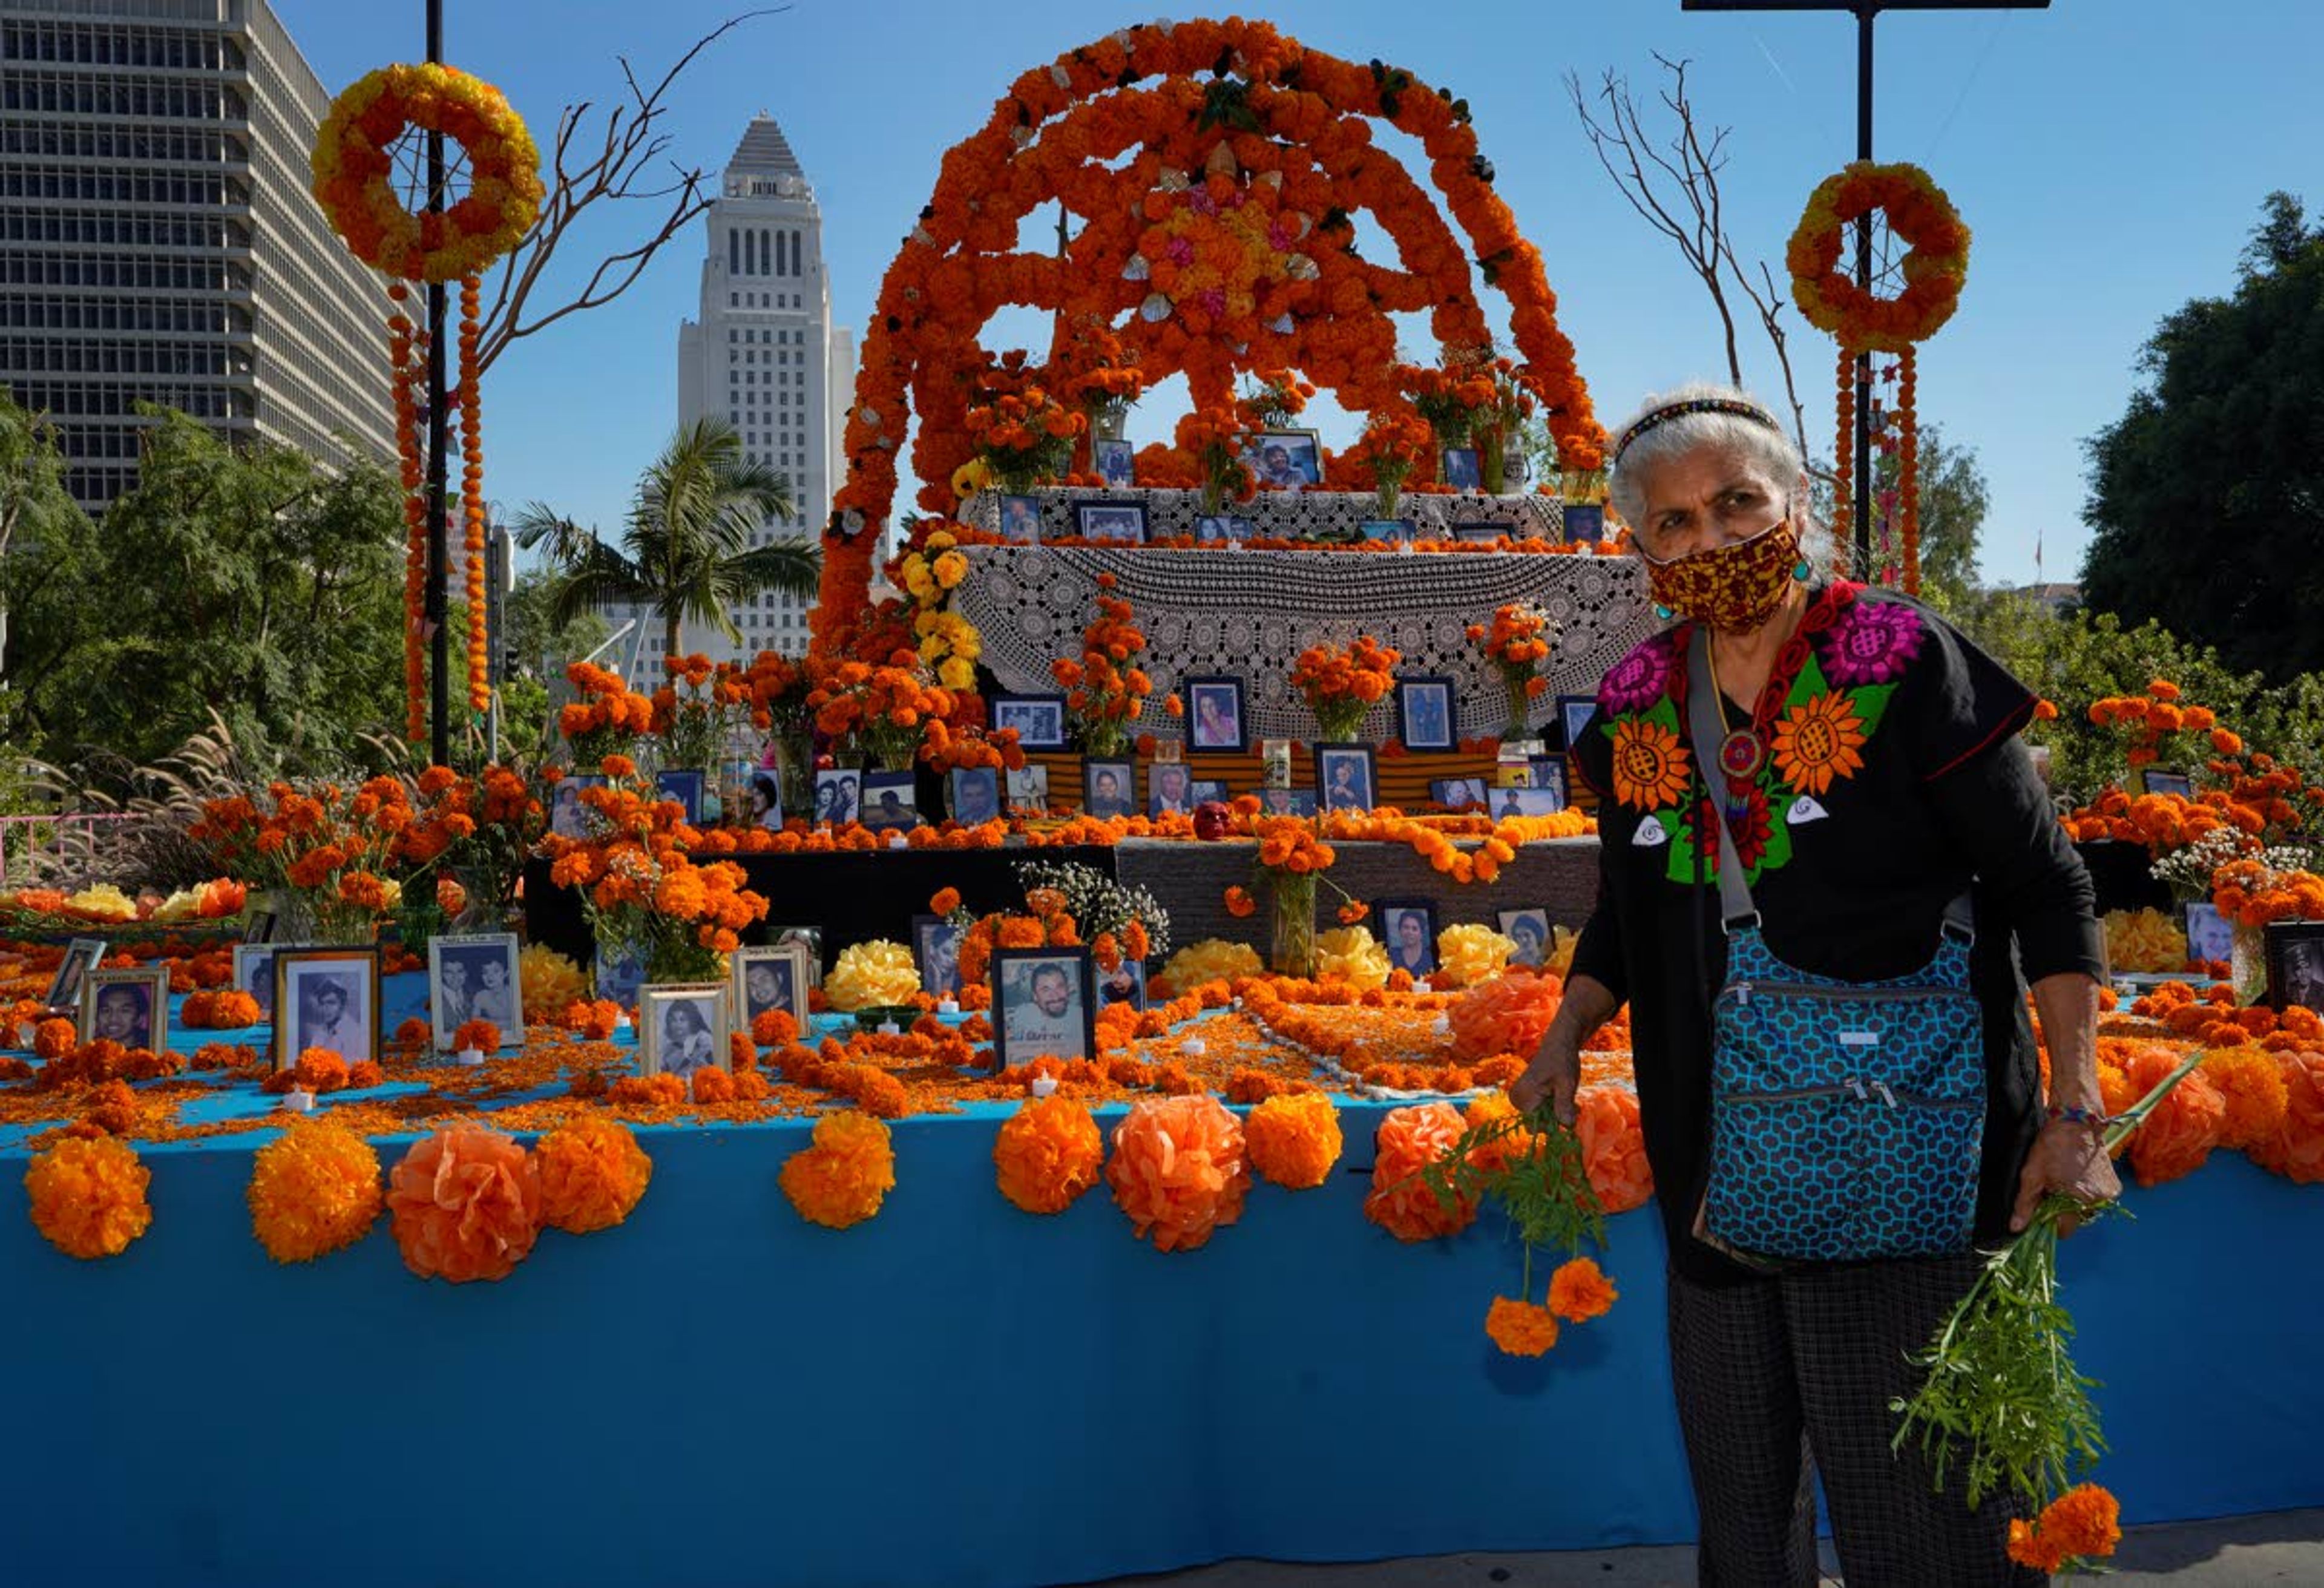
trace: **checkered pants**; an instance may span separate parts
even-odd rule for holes
[[[1957,1467],[1941,1494],[1934,1490],[1917,1442],[1891,1454],[1897,1419],[1888,1404],[1918,1386],[1904,1353],[1919,1349],[1972,1281],[1980,1259],[1969,1255],[1835,1267],[1715,1288],[1669,1276],[1669,1329],[1675,1394],[1700,1514],[1699,1583],[1705,1588],[1812,1588],[1819,1582],[1812,1474],[1821,1477],[1847,1588],[2039,1588],[2047,1576],[2012,1565],[2005,1555],[2008,1519],[2024,1512],[2010,1494],[1989,1495],[1976,1513],[1966,1509]]]

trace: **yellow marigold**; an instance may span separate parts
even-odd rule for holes
[[[1489,1306],[1485,1330],[1503,1353],[1536,1357],[1544,1354],[1557,1343],[1559,1325],[1549,1309],[1526,1301],[1496,1297]]]
[[[561,1011],[573,1002],[587,1001],[594,997],[594,986],[575,961],[544,944],[527,946],[519,956],[520,993],[523,1010],[539,1012]]]
[[[1443,928],[1437,939],[1438,968],[1429,975],[1432,985],[1443,989],[1472,986],[1499,974],[1517,947],[1512,939],[1480,923],[1465,923]]]
[[[1591,1258],[1577,1256],[1559,1267],[1553,1275],[1548,1292],[1548,1308],[1559,1317],[1570,1323],[1585,1323],[1606,1314],[1619,1297],[1617,1288]]]
[[[1208,938],[1182,947],[1166,963],[1162,974],[1175,989],[1191,989],[1211,981],[1228,981],[1263,974],[1264,967],[1256,951],[1248,945]]]
[[[1312,1092],[1284,1094],[1267,1098],[1252,1109],[1243,1123],[1246,1151],[1251,1167],[1263,1177],[1291,1190],[1313,1189],[1323,1185],[1342,1153],[1343,1140],[1335,1107],[1324,1094]]]
[[[92,1139],[69,1138],[32,1159],[24,1175],[32,1221],[44,1237],[68,1255],[87,1260],[117,1255],[151,1226],[152,1212],[146,1195],[151,1177],[133,1149],[112,1136]]]
[[[1065,1210],[1100,1178],[1103,1152],[1102,1138],[1087,1107],[1061,1095],[1028,1100],[998,1131],[993,1150],[998,1187],[1009,1201],[1027,1213],[1053,1214]]]
[[[783,1166],[779,1177],[782,1189],[802,1218],[835,1229],[844,1229],[876,1215],[887,1192],[896,1186],[891,1136],[884,1122],[868,1114],[849,1111],[825,1115],[815,1124],[810,1146],[793,1155]]]
[[[2269,1142],[2282,1126],[2288,1108],[2288,1089],[2274,1054],[2259,1048],[2250,1046],[2211,1050],[2202,1061],[2199,1071],[2224,1096],[2227,1111],[2220,1132],[2220,1146],[2239,1150]]]
[[[644,1195],[652,1174],[652,1162],[626,1125],[593,1114],[555,1130],[540,1140],[533,1150],[540,1178],[542,1223],[575,1234],[584,1234],[622,1223]]]
[[[824,982],[824,991],[832,1008],[842,1011],[908,1003],[919,990],[921,981],[909,947],[889,940],[872,940],[853,945],[844,950]]]
[[[256,1240],[278,1263],[307,1262],[354,1244],[366,1234],[383,1209],[381,1161],[371,1143],[346,1128],[319,1120],[297,1124],[257,1151],[246,1195]]]
[[[1336,976],[1359,992],[1385,987],[1391,966],[1386,950],[1365,927],[1354,926],[1334,929],[1319,935],[1315,946],[1315,975],[1317,980]]]

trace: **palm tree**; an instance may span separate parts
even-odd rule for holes
[[[618,547],[537,503],[529,504],[514,526],[515,540],[527,549],[542,545],[560,580],[553,600],[553,621],[561,625],[599,606],[647,605],[663,621],[666,656],[679,655],[681,624],[689,620],[712,625],[732,644],[743,641],[729,609],[762,591],[807,596],[817,590],[821,554],[809,545],[786,540],[754,548],[752,535],[768,518],[788,518],[798,510],[789,477],[747,457],[737,431],[722,420],[706,418],[681,430],[640,478]]]

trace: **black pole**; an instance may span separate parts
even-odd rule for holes
[[[441,282],[430,282],[427,291],[429,335],[429,411],[427,489],[428,536],[428,577],[425,611],[431,637],[433,679],[431,692],[431,759],[436,765],[449,764],[448,615],[446,592],[448,558],[446,521],[447,487],[447,403],[446,363],[447,289]],[[432,130],[428,135],[429,188],[427,211],[440,215],[444,209],[446,174],[442,134]],[[426,0],[427,60],[432,65],[442,61],[442,0]]]
[[[1857,362],[1854,436],[1855,557],[1851,571],[1856,578],[1869,582],[1873,568],[1871,508],[1874,476],[1870,454],[1871,361],[1869,352],[1860,353]],[[1858,7],[1858,161],[1869,162],[1873,157],[1874,27],[1878,7],[1877,0],[1869,0]],[[1872,270],[1872,224],[1868,214],[1857,221],[1857,277],[1859,289],[1869,293]]]

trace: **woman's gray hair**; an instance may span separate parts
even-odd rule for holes
[[[1806,470],[1799,450],[1770,411],[1740,389],[1715,383],[1695,382],[1648,397],[1630,418],[1611,432],[1618,449],[1613,457],[1608,493],[1614,511],[1635,530],[1646,518],[1646,477],[1656,466],[1704,447],[1739,451],[1763,470],[1787,495],[1790,517],[1803,554],[1820,577],[1830,573],[1836,548],[1829,528],[1816,516],[1811,498],[1802,484]],[[1662,420],[1623,446],[1633,427],[1664,411],[1695,402],[1746,406],[1764,416],[1766,420],[1717,409],[1679,413]]]

